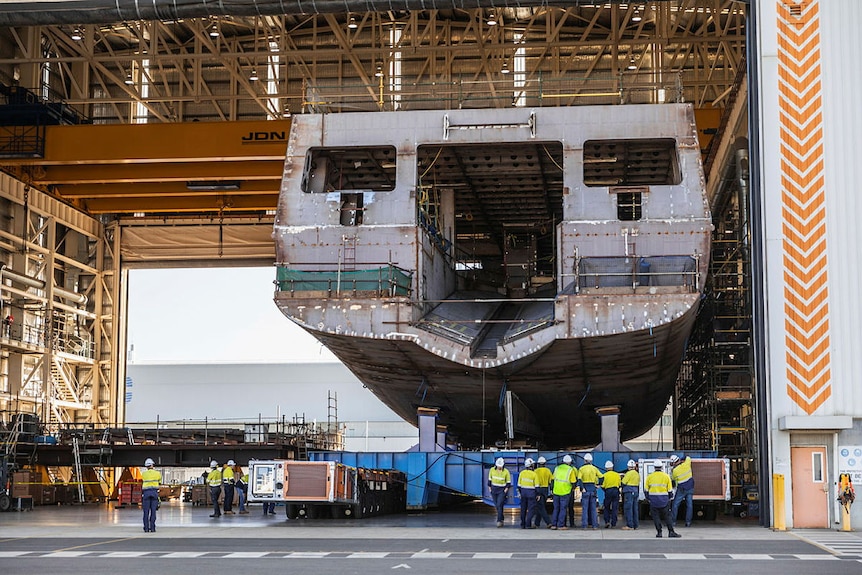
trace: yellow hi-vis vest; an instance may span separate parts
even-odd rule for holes
[[[662,494],[667,495],[672,489],[670,478],[667,474],[661,471],[655,471],[648,475],[646,485],[646,491],[652,495],[660,495]]]
[[[583,483],[589,483],[596,484],[604,475],[598,468],[591,464],[586,464],[580,468],[578,472],[578,479]]]
[[[619,488],[621,484],[621,477],[619,473],[612,470],[610,471],[606,471],[603,476],[602,487],[606,489],[613,488]]]
[[[567,464],[560,464],[555,469],[553,475],[553,494],[555,495],[562,496],[570,494],[572,490],[572,484],[576,479],[576,473],[574,469]]]
[[[504,487],[511,484],[511,475],[507,468],[499,469],[495,466],[490,469],[489,474],[489,480],[494,487]]]
[[[536,484],[536,474],[534,470],[528,469],[524,469],[519,473],[518,480],[518,488],[534,489]]]
[[[690,458],[687,457],[672,469],[671,477],[674,483],[678,486],[682,485],[689,481],[693,477]]]
[[[158,488],[161,482],[161,476],[160,472],[154,469],[148,468],[142,471],[142,489],[154,488]]]
[[[622,479],[622,485],[627,486],[632,486],[636,487],[639,486],[640,480],[640,475],[638,471],[634,469],[629,469],[625,474]]]
[[[217,468],[210,471],[207,477],[207,482],[209,486],[214,487],[220,487],[222,483],[222,473],[220,469]]]
[[[226,466],[223,471],[223,482],[229,484],[235,484],[235,477],[234,470],[231,466]]]
[[[550,470],[546,467],[542,466],[535,469],[536,481],[536,487],[548,487],[552,474]]]

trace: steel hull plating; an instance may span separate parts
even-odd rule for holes
[[[708,267],[711,225],[692,107],[684,104],[302,115],[293,118],[274,238],[278,256],[276,302],[284,314],[324,343],[375,395],[407,421],[415,421],[417,408],[435,408],[453,440],[470,449],[515,441],[555,448],[592,446],[606,439],[597,410],[616,412],[622,441],[643,434],[659,419],[670,398],[696,314]]]

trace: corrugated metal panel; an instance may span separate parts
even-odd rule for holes
[[[862,242],[862,228],[859,224],[862,211],[857,170],[862,129],[862,112],[856,95],[862,93],[862,78],[859,74],[859,52],[850,48],[858,44],[858,22],[862,21],[862,3],[855,0],[820,1],[822,65],[825,164],[826,218],[829,265],[830,317],[834,403],[830,414],[862,416],[862,355],[859,351],[859,331],[862,324],[862,305],[859,294],[862,283],[862,268],[859,264],[859,247]]]
[[[288,478],[284,496],[286,500],[324,500],[328,499],[327,488],[328,484],[327,477],[329,466],[325,463],[287,463]]]

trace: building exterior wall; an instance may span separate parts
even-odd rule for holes
[[[240,422],[254,422],[261,418],[266,422],[281,421],[283,416],[289,423],[295,416],[304,417],[306,422],[328,422],[330,393],[337,394],[337,421],[402,421],[399,417],[377,399],[341,363],[327,362],[306,363],[144,364],[129,364],[127,383],[127,423],[140,423],[173,420],[231,419]]]
[[[758,347],[767,367],[757,383],[767,388],[770,430],[768,450],[773,476],[784,483],[786,527],[794,527],[790,447],[806,435],[829,436],[828,482],[831,523],[841,522],[836,489],[840,466],[846,466],[848,458],[841,461],[842,448],[862,445],[862,357],[856,345],[862,312],[857,296],[862,275],[858,262],[859,194],[854,183],[862,115],[853,97],[860,87],[855,54],[848,47],[855,45],[862,4],[851,0],[757,1],[757,43],[753,48],[760,75],[759,101],[753,103],[759,117],[761,187],[760,191],[763,269],[759,270],[765,288],[763,324],[767,335]],[[852,514],[858,526],[862,512],[857,507]],[[761,483],[775,479],[763,476]]]

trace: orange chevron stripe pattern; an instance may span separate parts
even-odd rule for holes
[[[785,330],[787,390],[789,398],[811,416],[832,394],[827,263],[821,68],[820,63],[820,24],[818,0],[779,0],[777,4],[780,161],[781,168]]]

